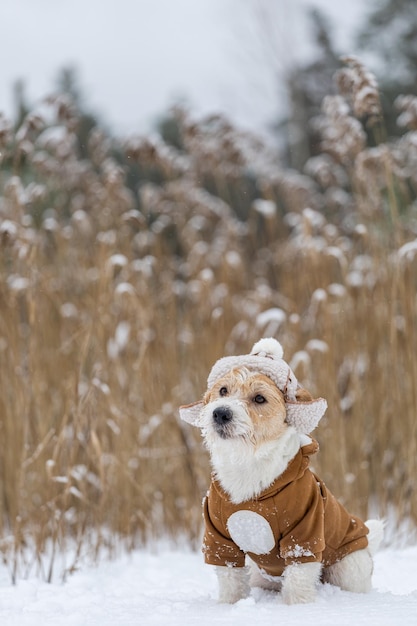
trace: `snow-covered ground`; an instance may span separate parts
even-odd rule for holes
[[[134,625],[147,626],[158,625],[180,626],[196,624],[200,626],[238,624],[242,626],[257,623],[295,625],[302,623],[324,626],[362,625],[371,626],[415,626],[417,622],[417,546],[400,550],[386,549],[377,554],[374,575],[374,591],[367,595],[358,595],[345,592],[329,585],[321,586],[316,604],[288,606],[281,604],[279,596],[259,589],[254,590],[251,597],[232,606],[216,604],[216,578],[212,567],[204,565],[200,554],[182,549],[169,549],[162,547],[154,551],[138,551],[113,561],[102,561],[98,567],[85,567],[74,574],[64,583],[47,584],[35,578],[20,580],[16,586],[12,586],[6,569],[0,565],[0,626],[85,626],[123,626]]]

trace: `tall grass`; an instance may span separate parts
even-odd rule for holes
[[[207,486],[210,469],[197,432],[178,420],[178,406],[201,397],[209,368],[220,355],[248,352],[254,341],[267,334],[278,337],[301,383],[328,399],[329,409],[316,433],[322,449],[315,464],[335,494],[357,514],[394,515],[396,522],[417,521],[416,473],[417,351],[417,241],[415,157],[415,99],[400,100],[401,119],[408,129],[402,139],[368,148],[363,124],[354,117],[345,96],[327,97],[318,123],[323,137],[323,153],[308,162],[304,173],[283,170],[259,142],[217,117],[197,121],[182,111],[174,111],[182,151],[161,141],[132,137],[120,143],[94,128],[89,137],[88,159],[81,159],[77,138],[78,113],[64,96],[51,98],[16,129],[0,116],[0,301],[0,551],[13,579],[34,568],[51,580],[57,553],[72,547],[74,555],[63,574],[76,567],[79,556],[86,551],[96,557],[104,547],[112,552],[122,546],[129,549],[163,536],[184,537],[197,545],[201,529],[200,503]],[[375,97],[370,106],[375,117]]]

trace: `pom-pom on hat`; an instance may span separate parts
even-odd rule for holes
[[[321,398],[315,400],[304,402],[297,401],[296,392],[299,387],[297,379],[289,366],[283,359],[283,349],[280,343],[273,338],[264,338],[253,345],[250,355],[245,355],[224,357],[218,360],[211,369],[207,382],[207,388],[211,389],[217,381],[233,369],[240,367],[244,367],[251,371],[266,375],[274,382],[284,395],[287,413],[286,421],[302,434],[309,434],[317,425],[327,408],[327,403],[325,399]],[[183,420],[199,427],[198,419],[203,406],[202,402],[180,407],[180,415]]]

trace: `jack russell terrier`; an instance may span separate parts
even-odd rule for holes
[[[318,451],[318,444],[308,435],[317,425],[328,405],[324,398],[313,399],[309,392],[299,387],[294,373],[284,360],[282,347],[276,339],[266,338],[256,343],[249,355],[224,357],[214,365],[208,378],[207,390],[202,401],[180,408],[181,418],[201,429],[205,444],[209,451],[213,470],[211,485],[204,503],[205,533],[203,547],[206,563],[217,566],[220,602],[233,603],[249,595],[251,586],[280,590],[286,604],[314,602],[319,581],[325,581],[351,592],[368,592],[371,588],[374,555],[383,537],[383,522],[376,520],[363,521],[348,512],[334,497],[323,482],[309,468],[310,456]]]

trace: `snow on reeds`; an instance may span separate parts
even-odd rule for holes
[[[271,333],[279,339],[301,382],[328,400],[329,408],[316,434],[322,447],[316,466],[339,498],[354,512],[367,516],[369,501],[381,516],[395,509],[398,520],[417,520],[415,476],[417,472],[417,305],[416,202],[414,100],[399,100],[402,121],[410,130],[399,140],[369,149],[361,121],[353,116],[349,97],[327,97],[318,124],[323,136],[322,153],[307,163],[304,173],[283,170],[257,140],[238,132],[219,116],[197,121],[182,111],[173,111],[182,149],[154,140],[132,137],[120,144],[95,127],[80,150],[80,115],[66,96],[47,99],[40,113],[30,113],[16,130],[0,115],[0,439],[0,549],[13,577],[35,566],[50,579],[56,552],[71,542],[77,551],[128,548],[163,535],[185,536],[198,542],[201,521],[200,504],[209,476],[208,461],[197,432],[179,422],[178,406],[201,397],[209,368],[223,354],[247,352],[258,337]],[[357,82],[353,96],[377,115],[374,85],[364,73],[354,79],[359,67],[351,61],[349,79]],[[353,110],[361,117],[363,111],[358,103]]]

